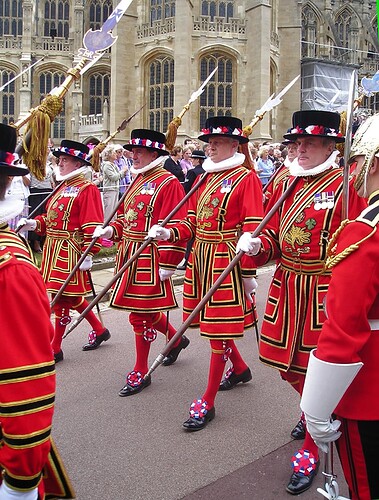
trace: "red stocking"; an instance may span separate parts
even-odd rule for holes
[[[292,372],[280,372],[282,378],[286,381],[301,395],[302,393],[303,388],[305,379],[305,375]]]
[[[166,335],[167,332],[168,341],[169,340],[173,337],[176,332],[176,329],[167,321],[167,317],[165,314],[161,313],[156,313],[156,314],[152,316],[152,320],[154,328],[158,331]],[[180,342],[180,337],[177,342],[173,345],[173,348],[178,346]]]
[[[98,335],[102,334],[104,332],[105,328],[97,317],[91,309],[90,311],[86,313],[85,318],[91,326],[93,331]],[[83,298],[77,298],[73,301],[72,308],[81,313],[85,310],[89,303]]]
[[[245,371],[248,367],[237,348],[235,342],[232,340],[228,340],[227,343],[227,348],[231,348],[233,350],[232,351],[229,357],[233,365],[234,370],[235,374],[239,375]]]
[[[143,377],[147,373],[148,369],[148,359],[150,348],[151,342],[145,340],[143,334],[135,332],[136,359],[135,363],[134,370],[141,373]]]
[[[148,359],[150,348],[151,342],[145,339],[144,335],[145,331],[152,331],[153,326],[152,321],[152,316],[148,314],[134,313],[133,311],[129,316],[129,321],[133,328],[135,333],[136,360],[134,368],[135,371],[139,371],[143,375],[147,374],[148,368]]]
[[[212,408],[214,405],[214,401],[219,388],[220,383],[222,378],[225,366],[225,342],[220,340],[210,340],[211,352],[210,366],[209,370],[208,385],[206,390],[202,398],[209,404],[209,408]]]
[[[54,336],[52,342],[52,349],[55,354],[61,351],[62,338],[65,332],[66,326],[71,322],[70,313],[70,309],[69,305],[65,299],[62,299],[57,301],[53,308],[54,312],[55,320],[55,327]]]

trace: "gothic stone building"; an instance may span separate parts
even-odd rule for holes
[[[119,40],[70,89],[64,101],[64,108],[52,125],[51,135],[56,142],[65,137],[86,141],[103,139],[120,125],[125,118],[144,105],[143,110],[116,140],[122,143],[127,140],[131,128],[145,127],[165,131],[170,120],[181,111],[192,93],[217,65],[218,70],[205,91],[184,116],[178,140],[198,134],[208,116],[228,114],[239,116],[246,126],[270,95],[279,91],[301,72],[302,60],[328,60],[333,64],[353,64],[363,73],[372,76],[378,68],[378,41],[374,2],[366,0],[344,2],[336,0],[305,1],[289,0],[134,0],[114,31]],[[68,70],[80,60],[78,53],[87,29],[99,29],[118,2],[110,0],[0,0],[0,85],[5,86],[1,92],[0,107],[3,123],[16,122],[40,102],[43,97],[62,82]],[[286,95],[280,105],[262,119],[254,129],[251,138],[280,140],[290,124],[292,112],[301,107],[301,83],[300,79]],[[40,61],[11,84],[6,83],[35,61]]]

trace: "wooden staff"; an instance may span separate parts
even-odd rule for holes
[[[154,239],[154,238],[148,236],[139,248],[123,265],[103,289],[72,324],[63,337],[64,338],[76,328],[84,318],[87,313],[96,305],[112,286],[123,274],[130,265],[137,260],[140,255],[144,250]],[[160,224],[161,227],[164,227],[187,201],[198,188],[202,185],[208,175],[205,172],[200,179],[184,197],[179,203],[166,217]]]
[[[167,344],[166,343],[165,347],[155,360],[144,378],[148,378],[151,374],[163,361],[174,345],[188,328],[194,319],[203,308],[236,265],[238,264],[244,254],[244,251],[239,251],[229,264],[220,275],[212,286],[200,301]],[[285,200],[293,191],[299,179],[295,178],[290,185],[265,216],[252,234],[252,237],[258,237],[261,232],[281,206]]]

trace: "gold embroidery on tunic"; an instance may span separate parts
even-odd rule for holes
[[[283,239],[294,248],[295,248],[295,244],[302,246],[306,243],[310,243],[310,241],[311,233],[297,226],[292,225],[292,226]]]
[[[205,206],[204,206],[202,210],[200,212],[198,216],[198,218],[199,220],[208,219],[212,217],[213,217],[214,211],[212,208]]]
[[[131,208],[130,207],[125,215],[125,220],[128,221],[133,221],[137,219],[138,217],[138,212],[137,212]]]

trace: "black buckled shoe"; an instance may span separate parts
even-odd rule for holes
[[[219,387],[218,391],[224,391],[229,390],[235,387],[239,382],[246,383],[252,379],[252,375],[250,369],[248,368],[243,372],[239,375],[235,374],[234,369],[230,368],[226,373]]]
[[[293,439],[298,440],[305,439],[306,427],[305,421],[301,418],[294,428],[292,430],[290,434]]]
[[[209,409],[207,402],[202,399],[197,399],[191,404],[190,411],[190,418],[186,420],[183,424],[187,431],[195,431],[202,430],[215,416],[215,408],[213,407]]]
[[[119,392],[118,395],[122,397],[130,396],[136,394],[140,392],[151,384],[151,377],[150,375],[145,379],[140,372],[132,371],[127,375],[126,384]]]
[[[63,361],[64,358],[63,351],[61,350],[56,353],[54,353],[54,357],[55,363],[57,363],[61,361]]]
[[[93,350],[98,348],[101,344],[101,343],[106,341],[110,339],[111,335],[108,329],[105,329],[102,334],[98,335],[93,331],[89,334],[89,342],[82,346],[82,350],[85,351]]]
[[[316,462],[312,454],[304,450],[300,450],[297,454],[292,457],[293,463],[297,463],[294,467],[294,471],[286,488],[287,492],[293,495],[299,495],[310,488],[318,471],[319,465],[319,460]],[[308,454],[309,458],[305,456]]]
[[[182,350],[187,348],[190,342],[190,341],[184,334],[181,338],[179,345],[171,349],[167,356],[164,358],[163,362],[163,366],[169,366],[175,363],[179,355]]]

